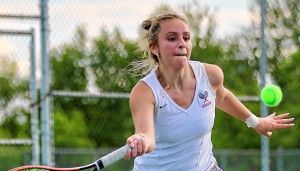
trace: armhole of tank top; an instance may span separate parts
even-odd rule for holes
[[[144,79],[139,80],[145,83],[150,89],[152,93],[152,94],[154,97],[155,102],[154,106],[154,110],[157,111],[158,107],[158,100],[157,93],[155,93],[155,90],[152,86],[149,80],[148,81],[149,77],[148,79],[142,78]],[[150,79],[152,79],[151,76]]]
[[[203,63],[199,62],[199,67],[200,65],[202,72],[203,70],[203,76],[204,76],[208,86],[211,92],[214,96],[216,99],[216,93],[213,88],[209,80],[209,78],[206,71],[205,67]]]
[[[197,83],[199,82],[199,77],[201,73],[201,71],[199,67],[198,66],[200,62],[194,61],[190,61],[190,65],[194,73]]]

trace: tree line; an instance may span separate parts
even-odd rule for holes
[[[127,38],[118,28],[112,31],[102,28],[101,33],[90,42],[87,37],[87,32],[83,26],[79,26],[72,41],[62,46],[51,49],[50,53],[52,76],[51,90],[83,91],[92,90],[104,92],[130,92],[132,88],[141,77],[130,72],[130,63],[140,59],[146,54],[138,47],[138,41]],[[182,6],[182,11],[188,19],[194,36],[193,41],[192,60],[219,65],[223,70],[225,78],[224,82],[225,86],[238,96],[249,95],[259,95],[260,91],[259,82],[259,26],[254,22],[240,33],[223,39],[215,38],[216,21],[212,11],[202,7],[196,1],[192,3]],[[125,143],[127,137],[132,134],[134,130],[129,108],[128,99],[119,99],[54,97],[53,102],[54,138],[56,147],[113,147],[120,146]],[[277,0],[267,3],[266,30],[266,38],[268,46],[268,70],[271,80],[282,88],[284,97],[282,103],[277,107],[268,109],[270,113],[275,112],[280,113],[289,112],[292,116],[297,118],[299,114],[298,106],[300,102],[298,95],[300,87],[300,71],[298,65],[300,61],[300,39],[299,12],[300,4],[295,1],[282,1]],[[215,148],[260,148],[260,137],[239,120],[233,118],[221,111],[217,110],[212,136]],[[8,71],[0,71],[0,96],[1,108],[5,109],[14,99],[19,98],[29,99],[28,81],[18,77],[14,61],[1,62],[1,65],[12,65]],[[16,107],[8,113],[3,113],[0,122],[0,137],[11,138],[30,137],[30,114],[28,108]],[[296,131],[300,126],[296,119],[296,127],[290,129],[279,131],[273,134],[270,140],[271,147],[300,148],[300,133]],[[245,102],[244,104],[254,113],[259,115],[259,102]],[[249,10],[255,13],[254,8],[259,3],[255,2]],[[167,10],[169,6],[162,6],[155,10]],[[208,19],[207,28],[199,27]],[[20,117],[25,119],[20,123]]]

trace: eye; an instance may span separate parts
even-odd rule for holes
[[[176,38],[174,37],[169,37],[167,40],[172,42],[176,40]]]
[[[190,36],[185,36],[182,38],[186,41],[189,41],[190,40]]]

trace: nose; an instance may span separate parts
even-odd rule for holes
[[[184,39],[182,38],[180,38],[178,42],[178,48],[181,49],[185,48],[186,47],[186,43]]]

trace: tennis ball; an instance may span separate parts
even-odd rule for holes
[[[260,95],[261,97],[262,102],[267,106],[271,107],[275,107],[276,106],[281,102],[282,98],[282,92],[279,86],[278,86],[271,84],[272,85],[268,85],[263,88]]]

